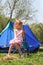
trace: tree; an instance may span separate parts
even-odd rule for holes
[[[2,4],[2,0],[0,0],[0,15],[4,14],[3,11],[4,8]]]
[[[6,11],[9,16],[10,16],[9,20],[11,20],[12,16],[14,16],[14,18],[21,19],[27,19],[31,18],[30,15],[32,15],[32,11],[31,0],[6,0],[5,5],[5,10],[8,10]]]
[[[31,28],[33,32],[42,44],[43,42],[43,24],[39,23],[40,24],[33,23],[35,24],[31,24],[30,27]]]

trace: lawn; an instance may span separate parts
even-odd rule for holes
[[[17,59],[11,60],[0,61],[0,65],[43,65],[43,52],[41,51],[42,52],[33,53],[29,53],[29,54],[28,56],[26,52],[25,55],[23,59],[22,60],[19,56],[19,54],[11,54],[14,56],[18,56],[20,58],[16,60]],[[5,53],[0,53],[0,58],[5,56],[7,54]]]

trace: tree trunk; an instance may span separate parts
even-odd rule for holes
[[[10,17],[8,21],[8,22],[11,21],[12,16],[15,5],[17,1],[18,1],[20,0],[15,0],[13,6],[11,10]]]

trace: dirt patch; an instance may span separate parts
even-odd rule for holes
[[[18,57],[14,56],[5,56],[1,58],[0,59],[1,60],[11,60],[18,59]]]

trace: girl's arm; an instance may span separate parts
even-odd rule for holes
[[[22,34],[23,37],[25,37],[25,31],[23,30],[18,34],[16,35],[17,37]]]
[[[22,34],[22,30],[21,32],[17,34],[17,37]]]

